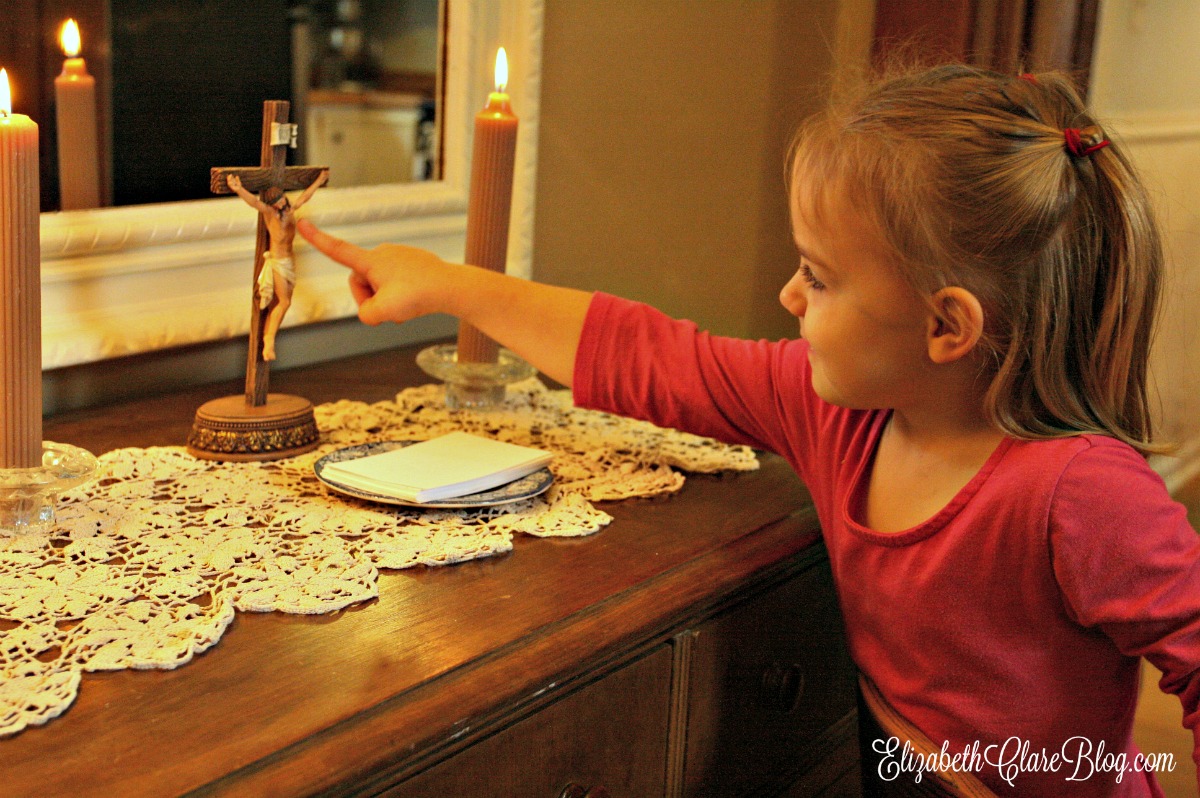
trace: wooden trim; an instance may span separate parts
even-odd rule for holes
[[[1026,41],[1027,59],[1031,66],[1038,68],[1054,65],[1070,67],[1074,53],[1078,18],[1078,10],[1074,3],[1060,2],[1034,2],[1027,24]]]
[[[1072,73],[1082,89],[1086,89],[1097,25],[1098,0],[965,0],[933,4],[907,0],[878,0],[875,49],[875,63],[885,62],[894,51],[926,63],[963,61],[1004,73],[1056,69]]]
[[[1027,0],[977,0],[972,45],[972,63],[1003,72],[1015,72],[1022,66],[1023,34],[1027,8]]]
[[[1170,456],[1160,455],[1150,455],[1148,462],[1152,469],[1162,477],[1169,493],[1174,497],[1187,485],[1200,476],[1200,438],[1191,438],[1181,444],[1176,452]]]
[[[869,679],[860,674],[859,685],[863,701],[884,733],[899,740],[903,744],[909,746],[917,757],[933,757],[942,750],[930,740],[914,725],[896,711]],[[922,780],[906,786],[902,794],[916,796],[928,796],[932,798],[995,798],[995,794],[976,777],[967,771],[940,770],[933,769],[921,771]],[[900,779],[908,778],[901,774]]]
[[[675,635],[672,642],[673,654],[670,714],[668,724],[668,739],[665,798],[683,798],[685,783],[686,747],[691,671],[697,633],[689,629]]]
[[[1089,85],[1098,27],[1100,0],[1079,0],[1079,14],[1076,24],[1076,34],[1074,42],[1074,50],[1069,58],[1081,89],[1085,94]]]
[[[972,0],[950,0],[937,4],[936,10],[927,5],[898,0],[879,0],[876,9],[874,56],[877,64],[884,65],[897,53],[904,58],[913,57],[925,63],[966,60],[971,42]]]
[[[791,798],[801,798],[814,795],[825,785],[836,782],[840,784],[851,782],[856,788],[861,780],[860,762],[857,737],[859,721],[858,711],[852,710],[806,745],[805,757],[798,761],[787,779],[775,785],[781,794]],[[844,794],[858,796],[859,792],[855,788],[852,793]],[[844,795],[839,792],[834,795]]]
[[[1113,126],[1122,144],[1165,143],[1200,139],[1200,113],[1169,115],[1138,113],[1114,118]]]

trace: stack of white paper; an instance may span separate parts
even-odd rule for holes
[[[327,465],[322,472],[325,478],[358,489],[420,503],[454,498],[491,489],[528,475],[548,465],[553,457],[549,452],[494,440],[461,432],[457,432],[383,453]]]

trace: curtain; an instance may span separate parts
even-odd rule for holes
[[[1005,72],[1032,71],[1056,69],[1071,73],[1082,90],[1086,90],[1090,68],[1100,0],[877,0],[873,58],[879,65],[897,57],[927,63],[961,61]]]

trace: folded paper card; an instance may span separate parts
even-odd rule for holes
[[[323,477],[366,491],[383,494],[418,503],[439,501],[488,490],[538,471],[550,463],[553,454],[542,450],[498,441],[461,432],[455,432],[440,437],[383,453],[327,465],[323,472]]]

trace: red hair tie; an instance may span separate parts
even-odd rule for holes
[[[1081,158],[1089,156],[1095,152],[1109,145],[1110,141],[1106,138],[1093,126],[1083,130],[1076,128],[1066,128],[1063,132],[1067,151],[1076,158]]]
[[[1040,85],[1037,79],[1032,73],[1022,73],[1018,75],[1018,78],[1027,82],[1033,85]]]

